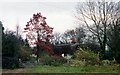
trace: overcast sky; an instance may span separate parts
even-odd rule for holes
[[[4,27],[9,30],[15,30],[16,23],[17,25],[18,23],[22,31],[26,24],[32,16],[34,13],[41,12],[43,16],[45,16],[47,19],[46,20],[49,26],[53,27],[54,28],[54,32],[63,32],[68,29],[74,28],[75,26],[74,21],[75,23],[74,13],[75,15],[75,7],[77,2],[2,2],[1,8],[2,10],[0,17],[0,18],[2,22]]]
[[[54,32],[63,32],[68,29],[69,29],[73,28],[72,29],[76,27],[74,14],[76,13],[76,9],[75,8],[78,1],[81,1],[82,3],[82,0],[0,0],[0,11],[1,9],[0,16],[0,22],[1,20],[5,28],[6,29],[11,30],[15,30],[16,23],[17,25],[18,23],[21,29],[21,33],[22,32],[26,24],[32,16],[34,13],[41,12],[43,16],[45,16],[47,19],[46,20],[49,26],[50,26],[54,28]]]

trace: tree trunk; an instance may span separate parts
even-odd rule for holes
[[[40,50],[38,43],[37,45],[37,63],[39,63],[39,48]],[[37,31],[37,41],[39,41],[39,31]]]

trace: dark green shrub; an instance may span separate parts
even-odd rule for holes
[[[19,55],[19,59],[20,57],[21,61],[25,61],[30,60],[30,56],[32,53],[32,51],[29,47],[25,46],[20,46]]]
[[[57,66],[63,65],[63,64],[67,63],[67,59],[65,59],[61,57],[52,56],[50,57],[44,57],[40,58],[40,63],[42,63],[44,65]]]
[[[18,40],[17,36],[14,35],[14,32],[8,31],[10,32],[6,32],[2,37],[2,68],[9,68],[14,69],[12,68],[17,68],[19,63],[18,60],[19,51],[18,53],[19,49],[20,51],[19,44],[19,38]]]
[[[53,59],[53,60],[51,64],[53,66],[59,66],[64,64],[67,63],[67,59],[60,57],[55,56],[51,58]]]
[[[64,65],[58,61],[54,60],[49,64],[52,66],[57,66]]]
[[[19,63],[18,59],[17,59],[14,57],[15,58],[11,57],[3,57],[2,60],[2,68],[5,69],[3,68],[11,69],[18,68],[19,67]]]
[[[40,63],[43,63],[45,65],[51,65],[52,60],[53,62],[52,58],[46,57],[43,58],[42,59],[41,57],[42,61],[40,60]]]

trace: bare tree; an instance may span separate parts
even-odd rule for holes
[[[116,15],[120,12],[117,11],[117,7],[120,5],[117,3],[111,2],[107,2],[103,0],[104,1],[98,1],[90,2],[90,1],[85,3],[84,2],[82,6],[78,3],[77,7],[76,10],[77,8],[77,13],[76,18],[81,22],[86,23],[84,24],[93,35],[97,37],[99,45],[100,45],[101,49],[101,54],[105,55],[104,54],[106,49],[107,41],[107,30],[109,26],[109,22],[113,19],[114,19],[115,15]]]
[[[60,40],[61,34],[59,32],[55,32],[54,35],[54,43],[57,44],[61,41]]]
[[[76,37],[79,44],[80,42],[80,44],[84,42],[86,36],[85,31],[83,28],[84,27],[79,27],[75,29],[76,33]]]
[[[17,25],[16,28],[16,36],[18,36],[19,29],[19,25]]]
[[[66,30],[64,34],[66,37],[67,39],[68,37],[71,41],[71,43],[76,43],[77,42],[76,35],[76,31],[73,29],[69,30]]]

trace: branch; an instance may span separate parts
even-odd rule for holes
[[[95,35],[97,36],[96,31],[88,25],[87,21],[86,20],[82,10],[81,9],[81,13],[84,20],[84,22],[87,26],[90,32],[91,32]]]

